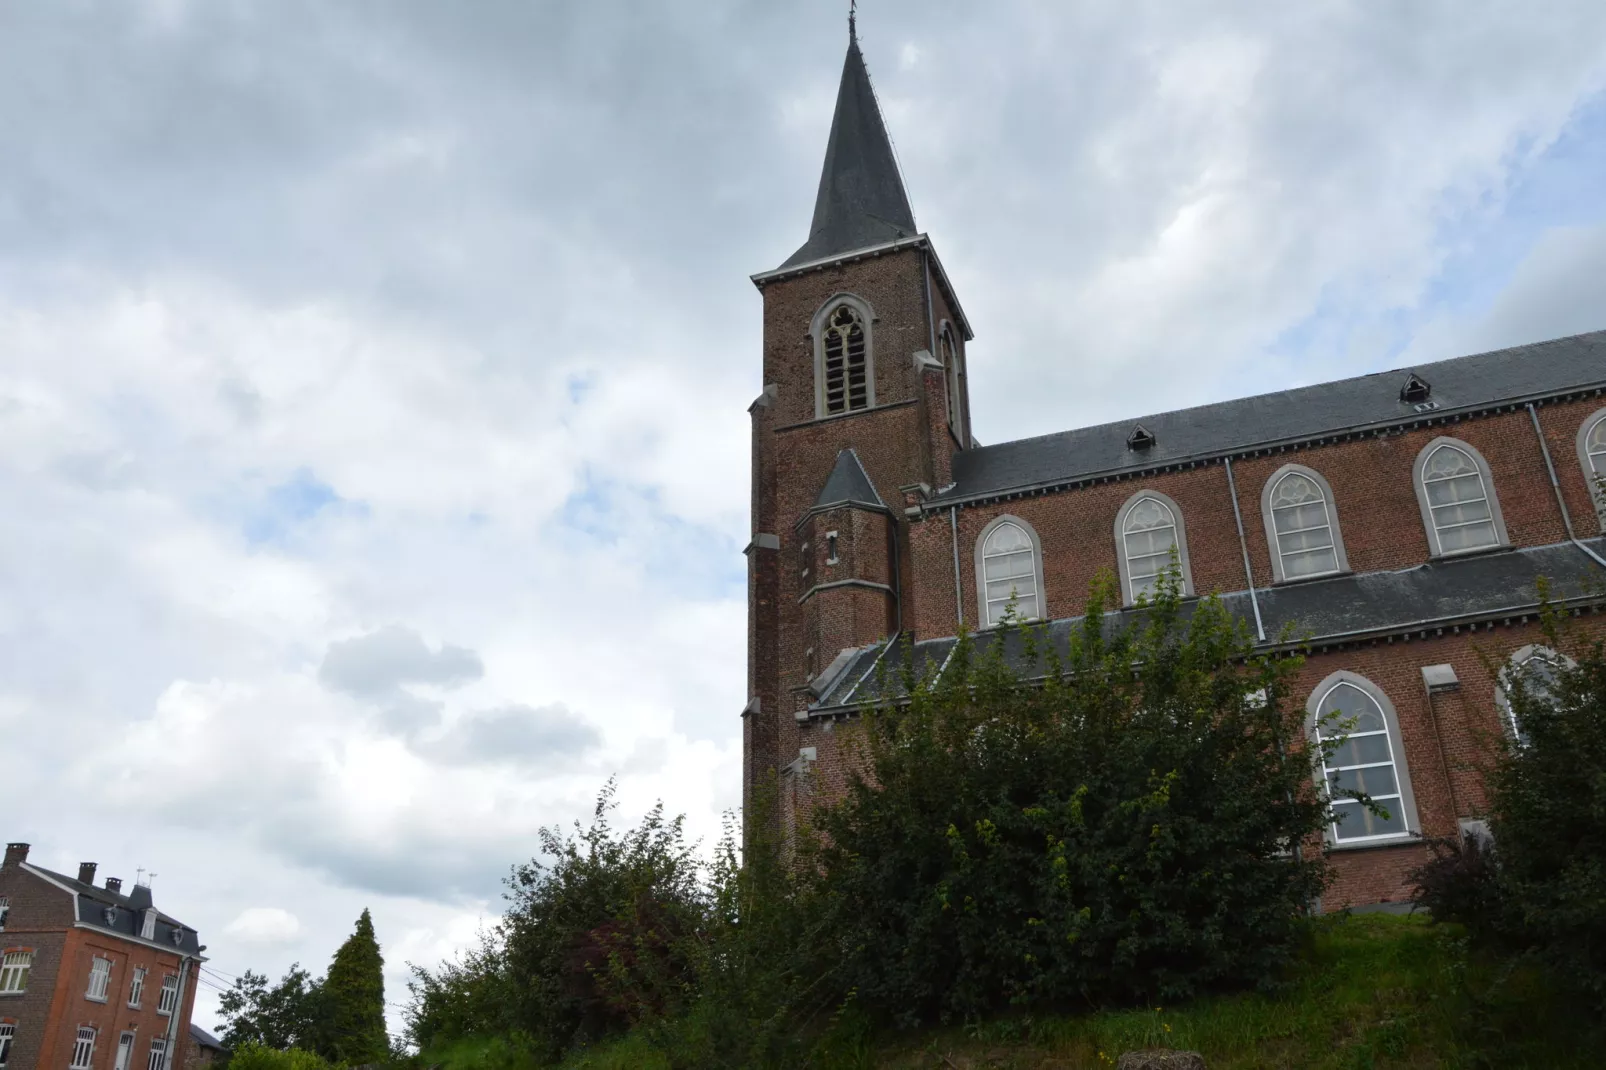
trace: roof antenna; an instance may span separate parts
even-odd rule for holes
[[[848,20],[850,35],[850,43],[856,43],[856,0],[850,0],[850,11]]]

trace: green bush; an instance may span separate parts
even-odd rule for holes
[[[810,862],[820,873],[816,908],[829,914],[841,985],[875,1016],[904,1024],[976,1018],[1002,1009],[1183,998],[1215,986],[1272,985],[1297,951],[1299,915],[1324,886],[1323,854],[1288,848],[1317,838],[1326,811],[1312,784],[1302,716],[1286,685],[1298,659],[1258,657],[1247,634],[1215,600],[1202,600],[1185,614],[1174,577],[1146,610],[1118,623],[1101,613],[1112,592],[1107,579],[1096,586],[1085,622],[1055,651],[1039,627],[1006,627],[980,655],[965,636],[937,680],[906,680],[910,698],[866,717],[862,768],[842,803],[816,814],[822,838]]]
[[[331,1064],[315,1053],[298,1048],[276,1049],[253,1042],[247,1042],[233,1049],[228,1062],[229,1070],[330,1070]]]
[[[1548,609],[1543,620],[1546,643],[1570,659],[1538,673],[1514,674],[1505,669],[1503,682],[1521,738],[1502,745],[1489,773],[1489,825],[1493,838],[1493,863],[1467,873],[1465,851],[1441,851],[1440,858],[1417,872],[1418,895],[1437,918],[1461,922],[1484,945],[1544,962],[1556,976],[1606,1008],[1606,652],[1600,639],[1580,636],[1568,621]]]

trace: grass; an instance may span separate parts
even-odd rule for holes
[[[1468,958],[1456,927],[1431,925],[1421,918],[1369,915],[1316,921],[1306,956],[1288,987],[1277,996],[1251,993],[1209,997],[1181,1006],[1003,1018],[969,1027],[872,1038],[846,1035],[826,1038],[810,1066],[823,1070],[927,1070],[1075,1070],[1111,1067],[1121,1052],[1152,1046],[1201,1051],[1211,1069],[1414,1070],[1421,1068],[1564,1068],[1606,1066],[1606,1047],[1594,1019],[1557,999],[1539,976],[1527,971],[1503,971]],[[448,1070],[521,1070],[534,1064],[503,1039],[472,1039],[426,1054],[424,1063]],[[670,1070],[670,1063],[637,1035],[571,1057],[564,1070]]]

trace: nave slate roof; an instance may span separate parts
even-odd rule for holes
[[[1560,339],[1203,406],[966,450],[954,458],[954,484],[933,499],[932,505],[1078,482],[1086,479],[1222,456],[1265,446],[1304,441],[1544,397],[1606,384],[1606,330]],[[1402,400],[1402,387],[1413,372],[1431,388],[1425,402]],[[1155,442],[1143,450],[1128,448],[1128,437],[1138,424],[1153,434]]]
[[[1416,634],[1531,615],[1539,605],[1538,580],[1548,579],[1554,604],[1598,601],[1601,594],[1602,570],[1572,543],[1559,544],[1440,560],[1398,571],[1348,575],[1254,591],[1267,639],[1258,645],[1267,649],[1282,644],[1285,628],[1293,644],[1327,645],[1389,634]],[[815,682],[819,698],[809,712],[821,714],[875,702],[883,687],[894,698],[901,694],[904,659],[913,655],[917,679],[939,671],[957,641],[953,636],[919,641],[910,648],[895,642],[869,645],[838,666],[836,678]],[[1247,590],[1221,595],[1222,605],[1254,631],[1254,605]],[[1082,617],[1057,620],[1042,626],[1055,650],[1066,651],[1070,630],[1081,626]],[[1023,639],[1019,631],[1010,636],[1006,654],[1021,668]],[[999,631],[983,631],[974,638],[978,651],[999,640]],[[1110,612],[1106,626],[1117,626],[1137,611]],[[1598,553],[1606,551],[1606,537],[1586,541]],[[1198,600],[1190,600],[1183,610],[1189,613]]]

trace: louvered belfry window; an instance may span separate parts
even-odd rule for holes
[[[843,304],[833,311],[827,323],[824,340],[823,385],[824,412],[829,415],[867,408],[869,404],[868,359],[865,328],[859,313],[851,305]]]

